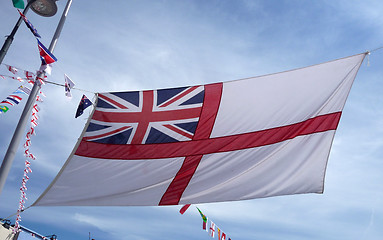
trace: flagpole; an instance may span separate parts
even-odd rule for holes
[[[39,78],[44,79],[45,75],[45,71],[41,71],[36,78],[36,79],[21,116],[7,151],[0,168],[0,196],[4,186],[11,167],[17,150],[19,146],[22,137],[25,130],[26,125],[30,117],[31,111],[35,103],[37,95],[41,88],[41,84],[38,80]],[[49,51],[53,52],[59,37],[67,16],[72,0],[68,0],[54,35],[52,38],[51,43],[49,47]]]
[[[10,35],[8,35],[0,51],[0,64],[2,63],[5,56],[8,50],[14,39],[14,37],[22,21],[22,17],[20,16],[12,31]],[[24,16],[27,13],[32,3],[33,3],[37,0],[31,0],[30,2],[29,0],[23,12]]]

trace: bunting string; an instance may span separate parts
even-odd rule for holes
[[[65,91],[65,95],[69,98],[71,98],[71,89],[74,89],[74,83],[65,73],[64,76],[65,84],[60,84],[48,81],[47,80],[46,72],[50,75],[51,69],[51,64],[57,61],[57,59],[43,44],[38,38],[41,38],[36,29],[28,19],[19,11],[18,11],[28,28],[29,28],[36,38],[41,61],[40,69],[34,72],[32,71],[22,69],[14,66],[2,63],[12,75],[6,75],[0,74],[0,78],[5,79],[7,78],[21,82],[27,81],[26,82],[33,86],[37,80],[42,84],[48,83],[64,87]],[[39,104],[44,101],[42,97],[46,97],[44,93],[40,90],[35,100],[35,103],[31,111],[30,126],[25,138],[24,149],[24,154],[25,158],[24,165],[24,173],[21,181],[19,205],[17,211],[14,215],[16,215],[15,225],[12,232],[15,234],[20,231],[21,213],[30,207],[25,208],[25,204],[28,199],[26,193],[27,189],[27,183],[30,178],[29,176],[32,172],[31,163],[36,160],[36,156],[29,150],[32,144],[32,136],[36,134],[35,128],[39,125],[39,116],[38,114],[40,110]],[[22,94],[30,95],[31,89],[26,86],[22,85],[18,89],[3,100],[0,104],[0,114],[8,111],[10,107],[19,104],[22,99]],[[76,117],[82,114],[83,109],[93,104],[88,100],[84,94],[83,96],[76,113]],[[20,76],[21,72],[24,75]],[[44,236],[43,239],[47,239]]]
[[[9,71],[8,67],[9,65],[12,69],[16,69],[15,73],[12,72],[15,76],[13,76],[4,74],[0,74],[0,78],[7,79],[16,80],[20,82],[27,82],[31,84],[34,84],[34,79],[35,81],[36,74],[29,70],[25,70],[21,68],[13,66],[3,63],[0,64],[4,66],[5,66],[8,71]],[[47,80],[47,76],[44,80],[44,83],[59,86],[65,88],[65,83],[63,84]],[[77,91],[86,92],[90,93],[95,94],[95,92],[79,88],[73,86],[69,88]],[[22,76],[16,76],[17,74],[21,72],[25,74],[21,77]],[[65,81],[65,76],[68,77],[64,72],[64,79]]]
[[[18,89],[11,94],[6,97],[5,99],[0,102],[0,114],[5,113],[9,110],[10,107],[17,105],[20,103],[23,97],[23,95],[29,95],[31,90],[28,87],[21,85]]]
[[[16,217],[15,225],[12,231],[16,234],[19,231],[21,218],[20,213],[24,211],[25,209],[24,205],[28,199],[26,193],[27,189],[26,185],[29,179],[29,175],[28,174],[32,173],[31,165],[31,161],[35,161],[36,157],[30,150],[32,136],[36,134],[35,128],[38,126],[39,122],[38,123],[39,116],[38,114],[40,110],[38,103],[44,101],[40,95],[37,95],[36,102],[33,107],[32,110],[30,122],[30,127],[26,135],[25,142],[23,146],[24,148],[25,164],[23,177],[21,183],[19,204]],[[45,93],[44,95],[41,91],[38,93],[45,97]]]
[[[202,229],[206,231],[210,237],[214,238],[217,234],[218,240],[231,240],[226,233],[221,230],[211,219],[210,222],[210,228],[208,225],[209,221],[208,217],[204,214],[202,212],[198,207],[196,207],[202,218]],[[190,204],[186,204],[180,209],[180,213],[183,215],[190,206]]]

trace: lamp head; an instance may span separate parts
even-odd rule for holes
[[[31,5],[31,9],[37,14],[41,16],[48,17],[54,16],[56,14],[57,10],[56,0],[28,0],[28,2],[32,2]]]

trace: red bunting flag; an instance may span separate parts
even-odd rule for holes
[[[37,39],[39,51],[42,62],[42,65],[47,65],[53,63],[57,61],[57,59],[42,43]]]
[[[222,234],[222,235],[220,240],[226,240],[226,235],[223,231]]]
[[[185,205],[180,209],[180,213],[183,214],[185,213],[188,208],[189,208],[191,204],[187,204]]]

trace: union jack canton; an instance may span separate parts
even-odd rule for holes
[[[96,109],[84,136],[83,140],[107,144],[143,144],[166,143],[192,140],[198,123],[204,98],[204,86],[194,86],[192,87],[187,87],[157,90],[125,92],[103,93],[98,93],[98,100]]]

